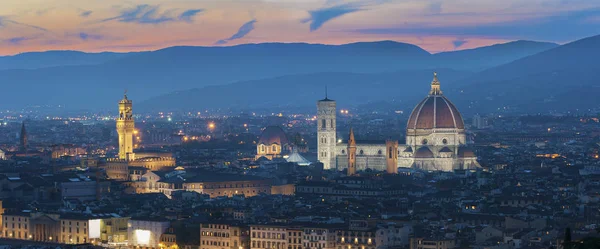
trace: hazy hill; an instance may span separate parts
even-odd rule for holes
[[[71,52],[30,53],[19,57],[31,60],[37,56],[57,59],[41,59],[37,62],[26,63],[20,68],[43,67],[36,69],[13,69],[0,71],[0,81],[5,86],[4,91],[8,93],[4,98],[1,107],[21,107],[27,105],[63,105],[69,108],[109,108],[120,98],[124,89],[128,89],[131,97],[137,101],[142,101],[154,96],[195,88],[254,80],[256,90],[266,90],[260,79],[288,76],[279,80],[279,84],[291,85],[296,84],[303,85],[312,83],[292,79],[298,75],[332,72],[357,74],[375,74],[399,71],[431,72],[435,68],[461,68],[467,70],[478,70],[482,65],[470,61],[484,57],[491,50],[502,49],[506,46],[519,46],[512,44],[505,44],[490,48],[454,52],[451,56],[458,56],[456,61],[448,63],[438,60],[443,55],[433,55],[415,45],[389,41],[356,43],[341,45],[324,45],[297,43],[286,44],[280,43],[251,44],[226,47],[173,47],[155,51],[129,54],[83,54],[72,52],[75,58],[90,56],[96,59],[69,59],[59,54],[71,54]],[[370,88],[369,80],[365,79],[362,84],[358,84],[352,88],[341,88],[337,95],[344,96],[351,91],[361,92]],[[317,85],[334,81],[339,84],[345,84],[347,77],[338,78],[309,79]],[[504,60],[515,60],[524,55],[521,49],[509,49]],[[542,43],[528,43],[526,51],[534,52],[549,45]],[[231,93],[221,98],[243,98],[244,91],[237,95]],[[67,61],[76,65],[52,66]],[[395,81],[409,81],[400,74]],[[377,99],[379,95],[375,94],[364,98]],[[404,89],[407,93],[418,94],[408,89]],[[164,106],[171,103],[158,103]]]
[[[349,107],[372,102],[386,101],[393,102],[398,109],[411,109],[416,102],[428,94],[432,77],[432,70],[408,70],[389,73],[375,73],[371,74],[349,73],[321,73],[285,76],[266,79],[241,82],[219,86],[212,86],[176,92],[152,98],[136,105],[137,110],[150,111],[174,110],[195,111],[201,108],[233,108],[237,109],[250,108],[280,108],[284,110],[290,107],[314,107],[316,101],[324,97],[325,86],[328,87],[329,97],[335,99],[340,107]],[[455,81],[472,73],[440,68],[439,73],[443,75],[444,85],[450,86]]]
[[[511,62],[517,59],[529,56],[559,46],[558,44],[554,43],[539,42],[519,40],[517,41],[471,49],[434,54],[435,61],[438,61],[440,67],[451,67],[456,69],[473,70],[481,70]]]
[[[559,111],[566,110],[596,108],[600,107],[600,99],[596,97],[600,92],[600,64],[596,62],[600,56],[600,36],[594,36],[563,45],[507,64],[485,70],[462,80],[460,84],[464,86],[456,89],[452,94],[458,96],[457,101],[466,106],[470,106],[481,112],[506,108],[530,112],[558,110]]]
[[[11,69],[34,69],[38,68],[62,66],[73,65],[87,65],[100,64],[134,54],[135,53],[115,53],[111,52],[95,53],[88,53],[76,51],[48,51],[44,52],[31,52],[23,53],[11,56],[0,56],[0,70]]]

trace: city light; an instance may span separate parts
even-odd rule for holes
[[[135,230],[135,233],[137,244],[142,245],[147,245],[150,243],[151,231],[147,230],[142,230],[139,229]]]

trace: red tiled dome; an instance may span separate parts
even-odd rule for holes
[[[429,95],[414,108],[411,114],[407,125],[407,129],[424,129],[447,128],[464,129],[464,123],[461,115],[456,107],[444,96],[439,88],[439,83],[436,76],[432,84],[432,89]]]
[[[273,144],[284,145],[289,143],[289,141],[285,133],[280,127],[276,126],[269,126],[265,128],[265,129],[262,133],[260,138],[258,144],[272,145]]]

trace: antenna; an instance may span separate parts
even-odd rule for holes
[[[327,84],[325,87],[325,99],[328,99],[328,90],[327,92],[328,88],[327,90]]]

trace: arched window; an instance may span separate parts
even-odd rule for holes
[[[278,146],[274,145],[272,147],[273,152],[276,152],[277,151],[277,147]]]

